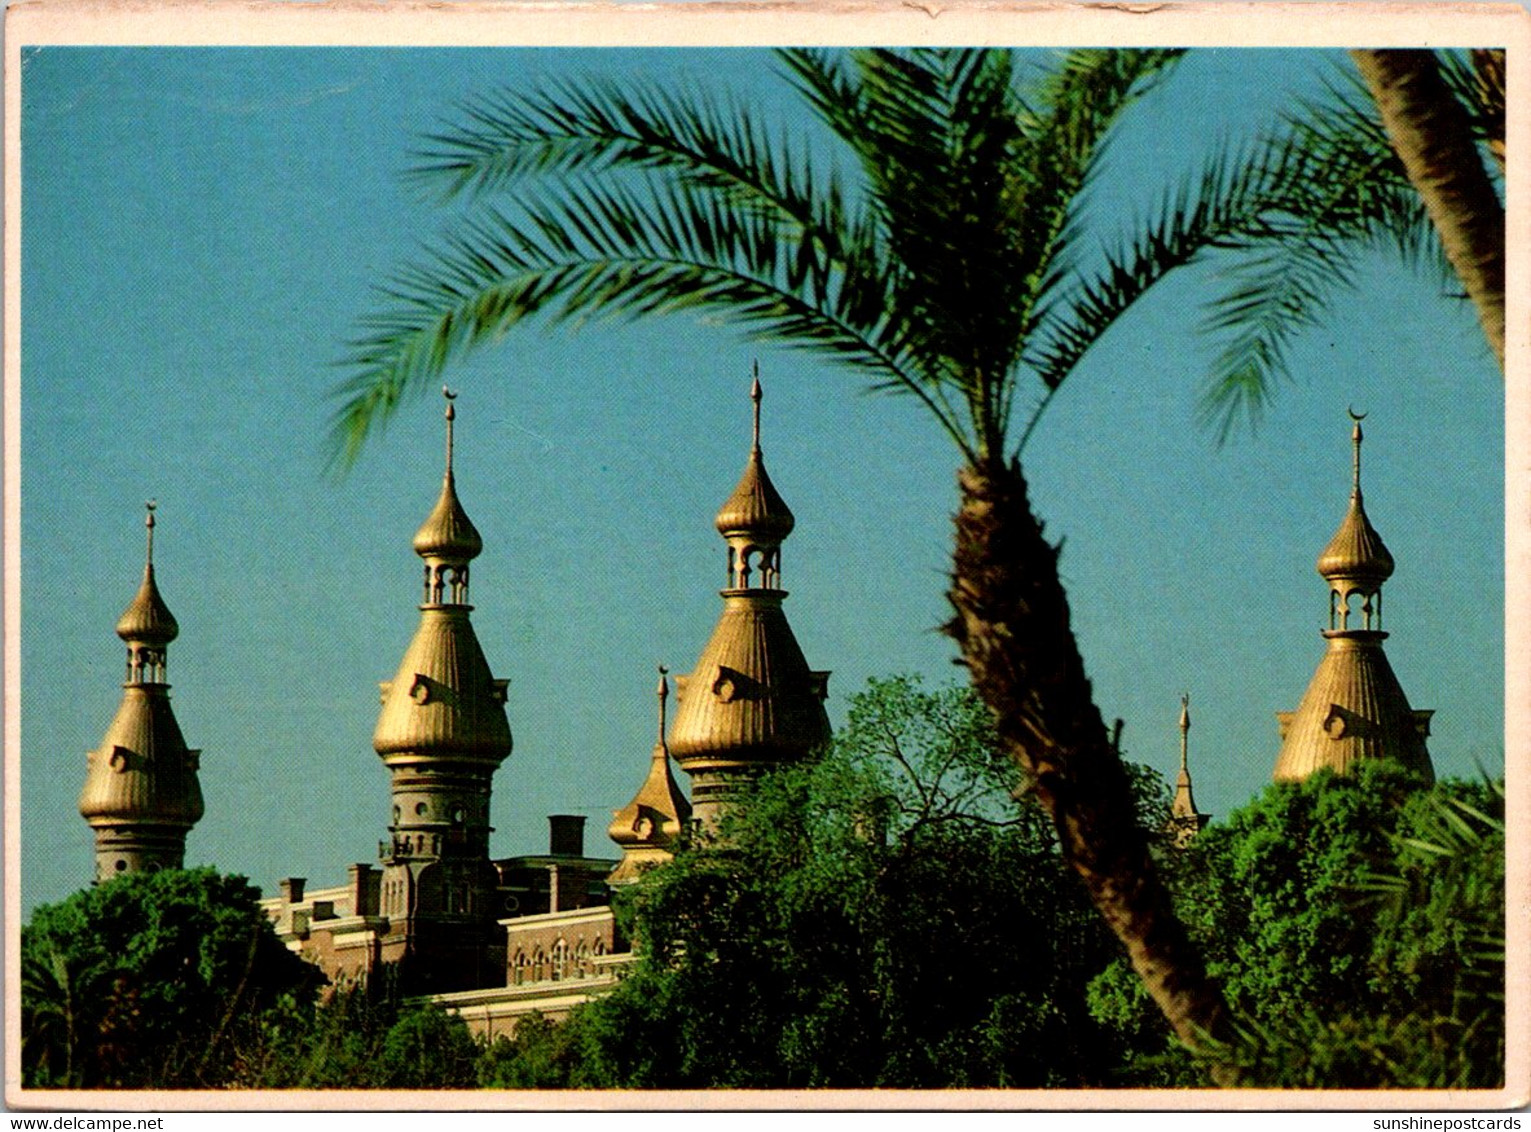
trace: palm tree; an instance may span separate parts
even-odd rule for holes
[[[1214,304],[1206,328],[1224,338],[1200,412],[1224,439],[1237,426],[1257,420],[1281,383],[1291,379],[1285,349],[1296,336],[1321,320],[1336,295],[1354,284],[1357,252],[1387,246],[1445,290],[1460,284],[1474,304],[1490,348],[1502,371],[1504,363],[1505,212],[1501,199],[1505,153],[1505,51],[1356,50],[1350,53],[1357,70],[1337,74],[1323,98],[1302,105],[1271,133],[1251,160],[1308,175],[1290,191],[1307,204],[1281,215],[1230,269],[1235,282]]]
[[[1479,313],[1486,336],[1502,370],[1504,363],[1505,216],[1503,206],[1476,147],[1470,116],[1443,77],[1434,52],[1426,50],[1355,50],[1350,53],[1368,86],[1393,147],[1440,240],[1443,251]],[[1481,97],[1498,98],[1499,162],[1503,162],[1503,54],[1494,69],[1492,52],[1479,53],[1479,75],[1489,79],[1477,90]]]
[[[74,979],[65,957],[52,948],[43,956],[28,954],[21,959],[22,1061],[27,1084],[35,1086],[55,1085],[66,1088],[78,1087],[77,1052],[80,1039],[80,1003],[75,992]]]
[[[1173,51],[1074,51],[1058,56],[1023,87],[1018,56],[1002,49],[781,51],[782,73],[828,129],[834,151],[791,138],[744,105],[592,80],[488,96],[461,108],[462,123],[433,137],[415,172],[446,191],[480,199],[430,262],[400,272],[355,348],[334,435],[341,460],[354,458],[369,429],[408,392],[432,384],[450,359],[536,314],[556,319],[604,311],[636,316],[690,310],[726,311],[751,336],[805,347],[846,363],[876,387],[915,396],[959,449],[959,494],[948,628],[1008,747],[1056,824],[1063,850],[1173,1027],[1187,1043],[1224,1030],[1225,1007],[1171,911],[1135,822],[1126,776],[1095,703],[1072,630],[1055,548],[1032,510],[1020,455],[1039,417],[1093,343],[1162,276],[1208,251],[1265,236],[1297,171],[1220,153],[1167,191],[1145,222],[1091,271],[1080,263],[1087,219],[1081,201],[1114,123],[1181,55]],[[499,206],[490,199],[514,186],[515,200]]]
[[[132,1013],[124,997],[123,969],[117,964],[66,953],[54,941],[41,940],[24,929],[20,965],[22,1064],[25,1082],[32,1087],[78,1088],[95,1086],[115,1049],[110,1036],[112,1023]]]

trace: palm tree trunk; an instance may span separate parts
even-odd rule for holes
[[[1480,157],[1466,114],[1442,78],[1434,53],[1428,50],[1352,50],[1351,55],[1370,90],[1392,144],[1424,204],[1452,266],[1477,309],[1481,325],[1502,370],[1504,366],[1505,213]]]
[[[959,644],[975,689],[994,713],[1002,743],[1032,778],[1035,794],[1055,823],[1064,857],[1081,877],[1096,907],[1126,949],[1133,966],[1177,1035],[1193,1048],[1229,1038],[1227,1007],[1170,905],[1139,829],[1126,773],[1107,735],[1071,628],[1069,608],[1057,569],[1058,550],[1047,542],[1029,504],[1026,481],[1017,462],[962,469],[951,600],[956,614],[947,630]],[[1238,1084],[1236,1072],[1229,1066],[1213,1072],[1218,1084]]]

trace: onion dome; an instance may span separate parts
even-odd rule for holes
[[[676,680],[679,706],[669,740],[670,751],[692,780],[692,803],[697,824],[712,831],[736,794],[741,780],[760,770],[809,757],[831,738],[824,704],[829,673],[810,669],[783,610],[787,593],[780,588],[780,542],[792,528],[793,518],[765,474],[759,447],[761,389],[757,373],[750,392],[754,407],[754,442],[744,477],[718,517],[717,526],[728,542],[728,586],[722,592],[725,608],[692,673]]]
[[[1353,486],[1347,513],[1327,546],[1317,559],[1316,572],[1330,581],[1369,583],[1375,588],[1392,575],[1395,567],[1394,559],[1365,513],[1360,482],[1360,450],[1363,437],[1360,421],[1365,416],[1353,414]]]
[[[93,825],[112,823],[146,823],[189,828],[203,816],[204,804],[197,776],[201,752],[188,747],[167,698],[147,686],[128,686],[117,713],[97,748],[88,753],[88,772],[78,803],[79,812]]]
[[[1361,761],[1387,758],[1433,781],[1434,773],[1427,747],[1432,711],[1412,709],[1398,679],[1390,665],[1376,633],[1354,632],[1330,635],[1328,648],[1295,712],[1278,714],[1282,743],[1273,776],[1275,780],[1300,780],[1323,768],[1346,775]]]
[[[415,551],[427,559],[421,620],[392,680],[381,683],[381,708],[373,739],[373,748],[393,766],[444,758],[496,765],[510,753],[513,745],[505,710],[507,681],[493,676],[473,628],[467,602],[468,560],[480,552],[483,543],[457,501],[452,477],[454,394],[443,388],[446,400],[447,468],[441,499],[414,541]]]
[[[147,504],[148,551],[144,578],[138,592],[115,628],[127,644],[127,664],[121,703],[99,746],[87,753],[87,770],[77,809],[95,832],[96,879],[101,882],[124,873],[181,867],[186,833],[203,815],[204,803],[198,780],[200,751],[188,747],[174,714],[166,681],[166,647],[178,635],[178,626],[158,592],[152,567],[154,503]]]
[[[762,546],[778,544],[790,534],[794,526],[794,516],[772,483],[764,466],[760,442],[760,404],[763,396],[756,369],[750,396],[754,404],[753,441],[747,465],[737,486],[722,506],[715,519],[716,529],[727,539],[745,539]]]
[[[159,593],[156,583],[152,559],[155,503],[146,503],[147,553],[145,569],[142,582],[136,594],[121,616],[116,626],[116,634],[125,641],[154,646],[166,646],[178,636],[179,625]]]
[[[754,590],[726,593],[723,613],[692,674],[679,678],[680,704],[669,746],[681,766],[694,775],[697,769],[738,765],[773,765],[801,760],[822,747],[832,735],[824,704],[829,673],[811,670],[786,618],[780,592]]]
[[[1330,586],[1329,628],[1321,632],[1328,646],[1297,709],[1277,714],[1282,742],[1274,773],[1275,780],[1301,780],[1321,769],[1345,775],[1363,760],[1387,758],[1428,778],[1434,778],[1426,743],[1432,711],[1412,709],[1383,649],[1381,586],[1394,570],[1394,560],[1366,518],[1361,500],[1360,475],[1361,416],[1353,413],[1353,482],[1349,510],[1339,530],[1318,560],[1318,570]]]
[[[446,464],[441,493],[434,507],[413,538],[413,548],[422,558],[466,562],[478,556],[483,550],[482,538],[463,508],[456,494],[453,467],[453,423],[455,419],[454,394],[442,389],[447,401],[445,414],[447,423],[446,440]]]
[[[506,681],[493,677],[464,607],[428,607],[392,681],[380,683],[382,706],[373,737],[373,749],[385,758],[399,756],[456,758],[499,764],[512,750],[512,739],[506,715]]]
[[[608,836],[623,849],[623,859],[607,879],[609,884],[622,884],[637,880],[645,865],[661,863],[670,859],[691,817],[692,807],[675,780],[670,763],[670,753],[665,740],[665,708],[669,692],[665,667],[659,666],[660,679],[658,687],[658,736],[652,754],[648,773],[633,800],[616,812],[608,829]]]

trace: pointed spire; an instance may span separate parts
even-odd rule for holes
[[[753,429],[752,452],[758,454],[761,448],[760,441],[761,404],[763,396],[762,389],[759,379],[759,371],[758,358],[752,362],[752,385],[750,397],[753,403]]]
[[[1188,777],[1188,735],[1191,724],[1189,712],[1189,693],[1183,693],[1181,700],[1182,707],[1179,722],[1179,727],[1181,734],[1181,749],[1180,774]]]
[[[658,726],[656,750],[665,746],[666,718],[666,703],[669,693],[669,688],[667,679],[668,669],[662,664],[658,664],[659,681],[656,693],[658,702]]]
[[[715,527],[729,543],[729,589],[761,588],[777,589],[780,581],[779,546],[794,528],[795,518],[766,473],[760,443],[760,424],[762,393],[756,363],[750,394],[753,405],[752,445],[745,471],[737,485],[716,516]]]
[[[1361,446],[1363,438],[1363,433],[1360,422],[1365,418],[1366,414],[1356,414],[1352,407],[1348,407],[1347,412],[1353,422],[1352,440],[1353,444],[1353,473],[1352,498],[1360,499],[1361,493],[1360,476],[1361,458]]]
[[[456,497],[453,466],[456,393],[443,386],[446,425],[445,468],[440,498],[413,540],[414,551],[425,560],[421,625],[405,654],[395,680],[383,685],[382,708],[373,738],[374,749],[382,756],[443,757],[450,755],[497,765],[511,752],[512,743],[505,710],[507,681],[493,678],[469,619],[472,607],[468,603],[469,561],[482,551],[482,540]]]
[[[156,502],[146,501],[146,560],[143,577],[139,589],[121,616],[116,626],[116,634],[130,645],[130,665],[135,645],[160,652],[160,668],[163,666],[163,648],[178,636],[178,624],[159,593],[155,578],[153,562],[153,544]]]
[[[759,445],[762,392],[757,368],[751,377],[752,446],[744,474],[714,521],[728,545],[728,585],[721,593],[724,609],[692,672],[676,679],[677,711],[667,747],[692,780],[695,824],[715,833],[724,811],[739,797],[743,780],[762,769],[812,757],[830,738],[831,730],[824,706],[829,673],[810,669],[782,608],[788,594],[781,588],[780,546],[794,526],[794,518],[767,475]]]
[[[390,774],[391,815],[387,839],[378,842],[381,870],[373,908],[387,921],[384,954],[399,956],[401,987],[457,990],[478,977],[493,950],[481,953],[475,940],[498,906],[489,858],[491,797],[494,772],[514,750],[506,706],[508,680],[494,676],[474,629],[468,597],[469,561],[481,552],[482,542],[456,496],[454,477],[455,393],[443,387],[445,427],[444,470],[440,497],[412,544],[424,561],[424,595],[417,627],[390,680],[379,682],[380,705],[371,745]],[[478,928],[462,927],[468,915],[477,917]]]
[[[425,574],[425,604],[467,604],[468,562],[479,555],[483,548],[482,539],[457,498],[453,465],[454,451],[455,394],[443,385],[446,427],[445,468],[441,492],[435,505],[413,538],[413,548],[427,563]]]
[[[1362,430],[1360,422],[1365,416],[1348,409],[1352,421],[1353,475],[1349,505],[1340,525],[1316,562],[1316,571],[1330,583],[1330,630],[1350,630],[1350,598],[1355,595],[1361,595],[1362,628],[1366,631],[1381,630],[1380,587],[1393,573],[1395,566],[1393,557],[1365,513],[1360,479]]]
[[[1191,724],[1189,710],[1189,693],[1182,693],[1179,719],[1180,741],[1180,766],[1173,799],[1168,831],[1176,847],[1184,847],[1210,820],[1210,816],[1199,811],[1194,800],[1191,777],[1188,766],[1188,736]]]
[[[122,702],[99,747],[88,753],[86,777],[78,809],[95,831],[96,879],[103,882],[121,873],[182,865],[186,832],[201,817],[204,807],[197,779],[200,752],[187,747],[171,707],[166,676],[166,646],[178,636],[179,626],[158,592],[152,557],[156,503],[146,502],[146,553],[143,579],[137,593],[117,623],[115,632],[127,643],[127,663]]]
[[[666,667],[660,663],[657,696],[658,733],[647,776],[634,797],[623,809],[615,811],[607,835],[623,849],[623,859],[608,877],[608,883],[618,885],[636,880],[644,867],[669,860],[691,817],[691,806],[675,780],[665,737],[667,700],[669,695]]]
[[[1276,713],[1282,742],[1274,774],[1276,780],[1302,780],[1321,768],[1345,775],[1362,759],[1389,758],[1428,777],[1434,777],[1426,744],[1431,712],[1413,710],[1383,651],[1382,588],[1396,564],[1365,514],[1360,477],[1363,415],[1352,410],[1352,489],[1346,515],[1316,564],[1329,587],[1329,627],[1321,632],[1329,644],[1296,711]]]

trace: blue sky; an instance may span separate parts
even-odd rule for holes
[[[747,50],[43,48],[24,52],[22,124],[22,906],[59,899],[91,877],[91,833],[75,809],[87,749],[97,744],[120,698],[121,647],[111,630],[142,571],[142,500],[159,500],[158,579],[183,629],[169,656],[176,710],[190,745],[201,748],[207,814],[189,838],[187,860],[245,874],[268,890],[285,874],[331,884],[351,861],[371,861],[388,818],[388,776],[370,746],[379,680],[390,678],[417,621],[418,563],[408,543],[440,486],[440,398],[412,400],[343,480],[324,476],[326,432],[346,341],[377,301],[370,290],[441,231],[451,215],[403,180],[411,145],[472,92],[593,72],[736,92],[797,122],[768,54]],[[1112,330],[1059,395],[1027,458],[1036,505],[1057,538],[1082,647],[1103,714],[1125,718],[1128,755],[1172,773],[1180,692],[1192,693],[1192,761],[1202,808],[1225,814],[1268,781],[1277,748],[1274,711],[1294,708],[1321,653],[1326,596],[1312,563],[1344,512],[1349,470],[1347,404],[1367,412],[1367,509],[1399,563],[1387,592],[1389,655],[1415,707],[1437,709],[1431,751],[1441,774],[1503,766],[1503,386],[1468,308],[1381,254],[1359,265],[1359,288],[1293,351],[1297,374],[1260,430],[1219,447],[1192,419],[1215,343],[1196,329],[1223,265],[1216,259],[1170,280]],[[548,812],[586,814],[590,850],[605,852],[604,825],[639,785],[652,741],[654,663],[688,672],[717,617],[725,556],[710,519],[741,471],[749,442],[749,363],[758,356],[766,389],[764,445],[773,478],[799,519],[783,558],[789,615],[812,666],[831,669],[831,718],[869,676],[918,671],[933,683],[957,678],[942,622],[956,455],[912,401],[864,394],[857,376],[783,349],[752,347],[723,319],[524,328],[459,365],[458,489],[487,546],[472,575],[476,626],[495,674],[507,677],[515,750],[495,778],[496,854],[542,850]],[[1089,204],[1103,234],[1125,226],[1218,139],[1244,135],[1335,72],[1335,52],[1198,50],[1125,121]]]

